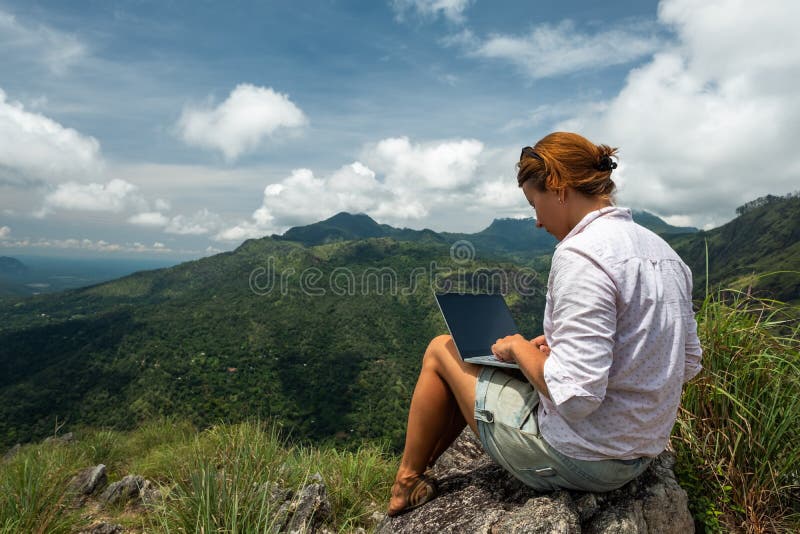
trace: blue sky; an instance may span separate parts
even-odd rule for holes
[[[800,40],[791,22],[800,11],[797,1],[766,0],[756,13],[744,1],[498,2],[459,0],[397,0],[365,2],[0,2],[0,252],[196,257],[234,248],[244,239],[282,232],[291,225],[312,223],[342,210],[368,213],[380,222],[415,228],[478,231],[497,217],[532,215],[513,179],[518,149],[557,129],[579,131],[594,141],[620,147],[618,204],[651,211],[674,223],[713,228],[733,217],[735,207],[762,194],[796,191],[800,160],[793,141],[800,131],[800,101],[794,88],[800,72]]]

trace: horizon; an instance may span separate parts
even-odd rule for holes
[[[400,228],[476,233],[496,219],[534,216],[514,180],[519,149],[553,130],[577,131],[594,142],[620,147],[619,167],[614,171],[618,205],[652,213],[673,225],[709,230],[734,219],[736,207],[767,194],[783,195],[796,189],[800,160],[791,143],[800,129],[800,99],[791,83],[800,73],[800,36],[791,25],[800,3],[773,0],[754,12],[738,0],[708,4],[692,0],[612,1],[601,6],[586,0],[573,0],[530,10],[527,2],[511,1],[500,6],[481,0],[391,0],[343,5],[333,1],[264,6],[243,0],[220,6],[179,1],[167,4],[0,0],[0,69],[14,75],[0,81],[0,254],[193,259],[232,250],[247,239],[272,235],[328,218],[341,211],[365,213],[377,222]]]
[[[99,259],[112,261],[129,262],[139,261],[146,262],[184,262],[211,256],[207,255],[197,257],[189,256],[153,256],[147,255],[129,256],[104,254],[104,255],[92,254],[93,250],[69,249],[62,249],[54,248],[47,250],[33,249],[29,250],[21,249],[17,252],[0,249],[0,257],[10,257],[16,259],[24,258],[77,260],[94,260]],[[368,214],[369,213],[341,211],[323,219],[318,220],[305,225],[299,225],[288,229],[280,234],[271,234],[247,239],[260,239],[266,237],[283,236],[291,229],[321,223],[342,215],[354,216],[365,215],[377,224],[386,224],[397,229],[408,229],[417,231],[428,230],[437,233],[463,233],[470,234],[479,233],[489,228],[494,222],[507,220],[522,221],[535,221],[535,215],[526,216],[496,217],[476,232],[471,232],[439,230],[430,227],[412,228],[382,223]],[[646,213],[659,217],[650,211],[631,208],[633,213]],[[547,233],[542,227],[535,230]],[[221,251],[211,255],[214,255],[228,251]],[[701,230],[695,227],[689,227],[695,230]],[[238,244],[237,249],[244,241]]]

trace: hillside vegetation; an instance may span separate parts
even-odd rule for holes
[[[11,460],[0,463],[0,532],[71,532],[91,521],[67,507],[63,495],[68,480],[80,469],[103,462],[108,468],[110,483],[132,472],[156,482],[163,499],[132,515],[128,509],[106,511],[100,518],[140,531],[261,531],[276,520],[277,509],[265,505],[270,482],[294,489],[301,487],[312,473],[321,472],[334,507],[329,527],[344,532],[375,526],[371,515],[384,509],[398,459],[382,446],[367,441],[347,447],[319,444],[311,448],[289,439],[277,424],[248,421],[238,424],[219,424],[200,430],[186,420],[164,418],[144,423],[131,433],[75,425],[76,442],[27,444]],[[707,298],[698,314],[704,371],[686,386],[672,442],[678,456],[677,472],[681,485],[689,492],[690,506],[699,527],[708,532],[797,532],[800,526],[800,452],[796,445],[800,439],[800,328],[794,322],[791,335],[776,335],[790,311],[778,303],[762,301],[741,293],[731,292]]]
[[[396,447],[401,444],[407,404],[427,341],[447,330],[433,299],[433,285],[443,289],[448,280],[461,289],[502,291],[503,278],[523,280],[535,291],[528,297],[509,292],[507,299],[522,332],[532,337],[539,333],[544,303],[540,280],[519,278],[527,272],[516,265],[451,258],[451,247],[378,238],[308,247],[295,243],[266,238],[246,242],[235,251],[165,269],[142,272],[108,283],[53,295],[6,301],[0,307],[0,447],[40,438],[52,430],[55,420],[127,428],[161,414],[176,414],[200,426],[241,419],[243,414],[281,421],[297,438],[350,440],[385,439]]]

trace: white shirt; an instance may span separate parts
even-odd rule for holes
[[[583,460],[632,459],[644,456],[656,456],[664,450],[675,421],[683,384],[700,372],[701,351],[692,304],[692,275],[690,269],[664,240],[649,230],[633,222],[630,209],[612,206],[588,213],[556,247],[549,276],[543,331],[551,350],[544,366],[544,376],[552,401],[542,394],[538,415],[541,435],[550,445],[567,456]]]

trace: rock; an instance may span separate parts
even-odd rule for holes
[[[66,433],[60,436],[50,436],[44,439],[42,443],[69,443],[75,441],[75,435],[71,432]]]
[[[92,494],[97,490],[105,486],[107,481],[106,468],[104,464],[100,464],[94,467],[89,467],[81,471],[71,479],[67,486],[69,490],[79,495],[88,496]]]
[[[99,500],[102,506],[117,505],[125,505],[130,501],[141,502],[142,490],[145,486],[145,480],[142,476],[136,475],[126,475],[123,479],[108,486],[104,492],[100,495]]]
[[[121,525],[102,522],[93,525],[87,529],[82,530],[77,533],[79,534],[120,534],[124,532],[124,529]]]
[[[17,443],[4,454],[3,458],[3,462],[5,462],[11,460],[21,449],[21,444]]]
[[[143,505],[148,506],[154,505],[161,501],[162,497],[162,494],[159,488],[149,480],[145,479],[144,483],[140,489],[140,500]]]
[[[326,531],[322,525],[331,515],[331,505],[327,495],[327,491],[321,475],[315,474],[308,480],[312,483],[305,485],[302,490],[294,496],[276,484],[272,484],[268,487],[273,498],[283,496],[287,499],[281,504],[275,516],[274,525],[275,531],[294,534],[320,532],[322,534]]]
[[[418,509],[394,518],[383,517],[376,529],[379,534],[422,532],[456,533],[469,532],[498,534],[515,533],[548,533],[571,534],[576,533],[632,534],[637,533],[690,534],[694,532],[694,523],[688,508],[686,492],[678,485],[673,472],[674,456],[668,452],[662,453],[641,476],[619,489],[608,493],[593,493],[566,491],[539,493],[519,482],[495,463],[483,451],[479,442],[470,431],[465,431],[439,460],[432,473],[439,483],[440,496]]]
[[[526,534],[547,534],[551,533],[568,534],[576,534],[581,533],[580,518],[572,500],[567,492],[557,492],[551,496],[531,498],[523,506],[505,515],[502,520],[491,528],[491,533]]]

